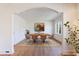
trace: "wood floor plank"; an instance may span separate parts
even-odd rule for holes
[[[32,45],[28,45],[28,44],[25,45],[24,43],[20,45],[20,44],[17,45],[15,46],[15,54],[16,56],[54,56],[54,55],[59,55],[61,50],[60,50],[60,46],[56,46],[55,47],[49,44],[47,45],[47,44],[41,43],[41,44],[35,44],[34,42]],[[24,44],[24,45],[23,44]]]

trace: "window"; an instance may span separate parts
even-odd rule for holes
[[[55,34],[62,34],[62,22],[61,21],[57,21],[55,24]]]
[[[59,34],[63,33],[61,32],[62,30],[61,25],[62,27],[61,22],[59,22],[59,30],[58,28]]]

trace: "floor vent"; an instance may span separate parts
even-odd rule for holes
[[[9,51],[4,51],[7,53],[9,53]]]

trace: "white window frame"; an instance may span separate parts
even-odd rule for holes
[[[57,34],[61,35],[62,33],[62,22],[61,21],[57,21],[56,23],[55,21],[55,34]],[[59,30],[61,30],[61,34],[59,31]],[[61,29],[60,28],[61,25]]]

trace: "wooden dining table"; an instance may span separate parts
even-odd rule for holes
[[[40,36],[40,38],[44,44],[45,41],[47,36],[49,36],[49,34],[42,33],[38,34],[34,33],[33,34],[29,34],[31,35],[34,42],[37,42],[35,41],[39,38],[37,37]]]

